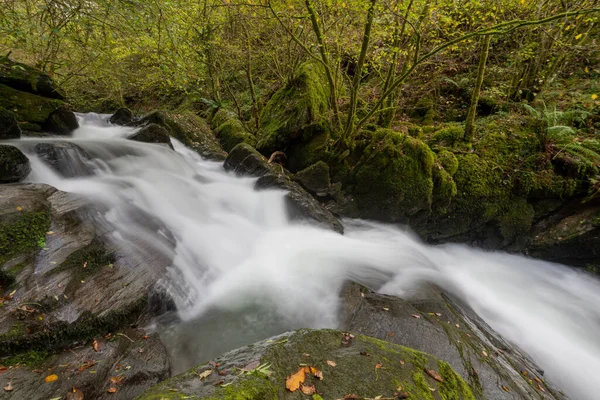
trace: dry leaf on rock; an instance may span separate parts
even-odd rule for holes
[[[8,384],[3,387],[4,391],[9,392],[13,391],[14,389],[14,388],[11,383],[10,381]]]
[[[117,392],[117,388],[115,387],[111,387],[106,391],[109,393],[115,393]]]
[[[425,372],[434,379],[439,382],[444,382],[444,380],[436,371],[429,369],[425,369]]]
[[[206,378],[211,375],[213,371],[211,370],[207,370],[199,374],[199,376],[201,380]]]
[[[327,360],[327,364],[332,367],[336,367],[337,366],[336,362],[335,362],[331,360]]]
[[[300,384],[304,382],[306,378],[306,373],[305,368],[307,367],[301,367],[297,372],[291,375],[286,378],[286,389],[292,392],[293,392],[299,389],[300,385]]]
[[[301,385],[301,388],[300,388],[303,394],[308,395],[313,395],[316,391],[316,389],[314,385]]]
[[[45,377],[45,382],[50,383],[58,380],[58,376],[56,374],[52,374],[50,375]]]

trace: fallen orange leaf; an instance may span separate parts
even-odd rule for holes
[[[117,392],[117,388],[115,387],[111,387],[106,391],[109,393],[115,393]]]
[[[305,372],[306,367],[302,367],[294,374],[293,374],[286,378],[286,389],[292,392],[293,392],[299,389],[300,385],[300,384],[304,382],[306,378],[306,370]]]
[[[45,382],[50,383],[48,382],[53,382],[57,380],[58,380],[58,376],[55,374],[50,375],[45,377]]]
[[[375,365],[376,369],[381,369],[382,368],[382,364],[380,363],[379,363]]]
[[[110,378],[110,382],[116,384],[120,384],[124,381],[125,377],[122,375],[118,375]]]
[[[95,352],[99,352],[100,348],[100,346],[99,342],[95,339],[93,341],[93,349]]]

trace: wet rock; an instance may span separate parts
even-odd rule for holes
[[[83,343],[76,347],[59,352],[49,357],[45,351],[32,352],[0,361],[1,365],[9,367],[0,377],[0,386],[4,387],[9,381],[14,389],[10,392],[0,391],[0,399],[36,399],[69,398],[67,393],[79,393],[85,399],[108,399],[113,398],[130,399],[169,376],[169,364],[167,352],[156,334],[146,336],[142,330],[127,329],[109,336],[95,338],[99,352],[94,350],[93,342]],[[53,383],[45,383],[45,377],[53,374],[59,378]],[[110,387],[117,389],[114,394],[109,392]]]
[[[343,229],[341,222],[297,183],[291,180],[291,175],[284,168],[278,165],[269,164],[266,158],[248,144],[242,143],[231,150],[224,164],[224,168],[235,172],[240,175],[253,176],[258,177],[255,187],[259,189],[275,188],[284,190],[288,192],[286,199],[292,218],[297,219],[309,219],[323,226],[341,233]]]
[[[21,181],[27,177],[31,171],[31,167],[28,158],[16,147],[9,145],[0,145],[0,183],[9,183]]]
[[[373,293],[354,284],[348,284],[343,292],[344,304],[344,321],[341,327],[356,334],[363,334],[426,352],[447,362],[474,390],[475,397],[493,400],[533,398],[550,399],[566,399],[547,382],[542,383],[543,392],[535,388],[529,380],[536,379],[544,380],[536,365],[514,346],[508,343],[496,333],[470,309],[454,301],[434,287],[415,287],[413,300],[408,301],[396,297]],[[527,371],[527,376],[522,375],[522,371]]]
[[[129,125],[136,126],[141,126],[152,123],[160,125],[167,129],[170,135],[198,153],[203,157],[211,160],[222,161],[226,158],[226,154],[221,147],[218,140],[214,135],[207,122],[203,119],[190,112],[178,113],[169,113],[160,111],[156,111]]]
[[[21,137],[21,130],[18,125],[17,121],[13,113],[4,109],[0,109],[0,140],[17,139]]]
[[[15,62],[6,57],[0,57],[0,83],[17,90],[34,94],[48,98],[61,100],[65,100],[65,94],[54,82],[48,75],[39,70],[25,64]]]
[[[331,185],[329,173],[329,167],[324,161],[320,161],[304,169],[295,174],[295,180],[297,181],[312,194],[318,196],[323,197],[329,194]]]
[[[151,123],[138,131],[134,134],[128,137],[127,139],[141,142],[150,143],[165,144],[172,148],[173,148],[170,139],[169,132],[163,127],[155,123]]]
[[[286,389],[286,378],[298,372],[303,365],[317,369],[305,375],[304,390],[318,394],[324,399],[341,399],[353,393],[357,398],[397,398],[398,394],[406,392],[406,396],[411,399],[431,399],[433,391],[442,398],[459,400],[474,399],[474,390],[445,363],[428,354],[366,336],[353,336],[334,330],[311,330],[304,329],[271,338],[230,352],[157,385],[137,398],[141,400],[189,398],[236,399],[260,400],[265,399],[291,399],[310,398],[303,395],[301,387],[292,392]],[[426,370],[435,371],[439,376],[439,380],[434,379]],[[322,379],[315,375],[322,375]]]
[[[133,115],[132,111],[127,108],[120,108],[110,117],[109,122],[115,125],[119,125],[124,126],[131,123],[133,120]]]
[[[583,204],[575,203],[570,206],[566,213],[560,211],[546,219],[538,222],[534,228],[534,234],[527,248],[527,253],[533,257],[574,266],[585,267],[596,273],[600,273],[600,201]]]
[[[17,90],[0,83],[0,107],[13,112],[20,126],[24,129],[32,131],[40,131],[41,127],[52,113],[60,108],[65,104],[62,101],[43,97],[30,93]]]
[[[61,106],[56,110],[51,113],[41,126],[44,132],[60,135],[68,135],[80,126],[74,113],[70,109],[65,106]]]
[[[62,176],[68,178],[86,176],[92,175],[92,171],[89,163],[91,159],[88,153],[81,147],[71,142],[49,142],[47,143],[39,143],[35,145],[34,150],[38,157]]]
[[[141,238],[129,238],[125,241],[113,239],[111,226],[103,221],[97,208],[81,197],[58,191],[50,186],[37,184],[15,184],[3,187],[0,203],[0,268],[3,284],[0,290],[0,297],[4,297],[0,311],[0,359],[22,359],[41,352],[48,368],[60,368],[61,350],[86,343],[86,350],[74,350],[76,355],[90,353],[91,341],[110,333],[125,332],[130,325],[147,323],[155,314],[156,309],[147,302],[161,287],[161,281],[172,262],[169,255],[158,252]],[[121,336],[115,344],[106,344],[101,354],[87,355],[75,358],[80,363],[107,355],[106,365],[99,362],[98,373],[101,377],[114,372],[114,366],[128,360],[133,375],[120,388],[130,398],[168,374],[168,367],[162,346],[145,349],[143,340],[130,335],[131,340]],[[60,377],[66,372],[54,369],[61,382],[50,386],[48,390],[65,390],[73,386],[92,392],[89,398],[102,398],[106,390],[106,382],[96,385],[93,377],[88,377],[89,371],[74,374],[64,387]],[[30,369],[24,376],[18,375],[11,382],[16,389],[17,377],[23,378],[23,387],[33,380]],[[67,394],[53,391],[49,399]],[[72,360],[63,358],[66,364],[73,364]]]

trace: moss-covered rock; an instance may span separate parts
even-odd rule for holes
[[[44,132],[60,135],[68,135],[80,126],[74,113],[67,107],[63,105],[51,113],[46,120],[42,123],[41,127]]]
[[[164,127],[155,123],[152,123],[142,128],[137,132],[128,137],[129,140],[131,140],[148,143],[165,144],[172,148],[173,148],[170,139],[169,131]]]
[[[430,142],[437,145],[452,147],[463,140],[464,136],[464,126],[459,124],[449,124],[443,127],[434,133],[432,138]]]
[[[0,183],[8,183],[21,181],[27,177],[31,171],[31,168],[29,160],[19,149],[13,146],[0,144]]]
[[[432,170],[434,162],[434,154],[425,143],[418,139],[391,130],[381,129],[372,134],[371,140],[364,150],[362,157],[358,163],[354,176],[355,186],[352,192],[364,217],[387,221],[407,222],[418,215],[427,215],[430,210],[433,189]]]
[[[133,114],[131,110],[127,108],[120,108],[110,117],[109,121],[111,124],[124,126],[133,122]]]
[[[16,139],[20,138],[21,134],[21,130],[13,113],[7,110],[0,108],[0,140]]]
[[[329,167],[325,162],[320,161],[296,173],[294,178],[313,195],[322,196],[326,196],[330,190],[331,182],[330,183]]]
[[[437,153],[436,158],[437,160],[447,173],[452,176],[457,172],[458,168],[458,160],[454,154],[450,151],[446,149],[443,149]]]
[[[256,141],[254,136],[246,131],[242,123],[236,118],[230,118],[216,128],[215,132],[224,150],[228,152],[238,144],[243,143],[247,143],[251,145],[254,145]]]
[[[15,62],[6,57],[0,57],[0,83],[17,90],[27,92],[49,98],[61,100],[65,100],[65,94],[53,81],[48,75],[32,67],[25,64]]]
[[[224,153],[218,141],[205,120],[190,112],[175,113],[159,111],[155,111],[145,116],[135,123],[137,125],[153,123],[160,125],[168,129],[170,135],[195,151],[202,156],[209,159],[221,161],[226,158],[226,153]]]
[[[17,90],[0,83],[0,107],[13,112],[19,124],[27,122],[33,124],[42,125],[54,111],[60,108],[64,104],[61,100],[50,99]]]
[[[257,138],[258,142],[257,149],[264,154],[269,154],[277,150],[281,150],[300,139],[305,140],[309,139],[304,132],[305,128],[314,123],[328,110],[328,86],[324,71],[319,64],[312,62],[306,62],[299,67],[293,79],[275,93],[265,106],[260,115],[260,128]]]
[[[343,226],[339,220],[296,182],[291,179],[291,174],[280,166],[268,163],[267,159],[256,150],[246,143],[241,143],[230,152],[224,164],[224,168],[240,175],[259,177],[254,187],[259,190],[273,188],[287,191],[286,200],[291,219],[303,220],[307,219],[326,228],[343,233]]]
[[[295,373],[305,364],[322,372],[322,380],[308,373],[304,385],[313,386],[322,399],[337,399],[353,394],[359,398],[396,397],[402,392],[405,397],[417,399],[437,399],[475,400],[474,394],[469,385],[445,363],[425,353],[365,336],[350,336],[346,333],[330,330],[308,330],[304,329],[276,337],[226,354],[209,363],[197,367],[162,383],[139,396],[139,400],[179,399],[187,397],[202,399],[240,399],[253,400],[298,399],[304,396],[299,388],[293,392],[286,389],[286,378]],[[440,380],[435,380],[426,370],[434,371],[440,374]],[[200,380],[199,375],[211,372],[206,378]],[[267,370],[256,368],[259,364],[268,366]],[[336,366],[328,365],[327,360],[336,362]]]
[[[16,255],[21,254],[27,254],[38,250],[44,246],[46,233],[49,229],[50,223],[50,217],[47,211],[24,211],[3,219],[0,223],[0,265],[9,260]]]

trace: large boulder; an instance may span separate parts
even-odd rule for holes
[[[352,191],[362,216],[367,218],[393,222],[411,223],[415,225],[429,215],[432,202],[433,187],[432,172],[435,158],[433,153],[427,145],[420,140],[401,133],[385,129],[379,129],[371,135],[370,140],[356,166],[353,179],[354,185]]]
[[[141,126],[153,123],[160,125],[168,130],[168,133],[174,138],[180,141],[204,157],[211,160],[222,161],[226,159],[226,154],[221,147],[218,140],[214,135],[207,122],[203,119],[190,112],[178,113],[155,111],[132,123],[131,126]]]
[[[129,140],[131,140],[148,143],[165,144],[172,148],[173,148],[170,138],[169,131],[162,126],[154,123],[151,123],[128,137]]]
[[[46,98],[26,92],[20,91],[0,83],[0,107],[13,112],[20,125],[24,130],[35,131],[41,131],[41,127],[53,112],[61,108],[64,103],[59,100]]]
[[[41,127],[44,132],[59,135],[69,135],[73,131],[79,127],[77,119],[73,111],[64,105],[63,105],[51,113],[42,124]]]
[[[48,75],[32,67],[25,64],[14,62],[7,57],[0,57],[0,84],[5,85],[17,90],[34,94],[48,98],[63,100],[65,99],[65,94],[54,82]]]
[[[228,152],[232,150],[238,143],[247,143],[253,146],[256,142],[255,137],[247,131],[240,120],[234,114],[222,109],[220,109],[211,120],[211,125],[224,150]]]
[[[111,124],[124,126],[133,122],[133,115],[132,111],[127,108],[120,108],[110,117],[109,121]]]
[[[159,384],[137,398],[140,400],[177,399],[184,398],[209,399],[244,399],[249,400],[310,398],[315,399],[356,399],[379,398],[441,399],[474,400],[477,389],[466,382],[446,363],[428,354],[373,338],[330,330],[304,330],[288,333],[232,351]]]
[[[576,202],[566,206],[561,211],[542,220],[537,222],[534,228],[534,233],[530,242],[526,248],[529,255],[542,259],[574,266],[584,267],[595,273],[600,273],[600,201],[596,200],[583,205]]]
[[[355,284],[348,284],[343,293],[344,300],[342,329],[358,334],[366,335],[426,352],[448,363],[457,374],[472,387],[476,388],[474,394],[477,399],[500,400],[533,398],[546,399],[565,399],[550,383],[544,381],[543,372],[523,353],[496,333],[470,309],[454,300],[434,287],[419,287],[416,296],[410,301],[391,296],[374,293]]]
[[[19,149],[13,146],[0,144],[0,183],[8,183],[21,181],[27,177],[31,171],[31,168],[29,160]]]
[[[83,390],[86,398],[104,398],[111,377],[122,374],[115,385],[129,399],[168,375],[169,365],[164,348],[153,339],[146,342],[144,331],[130,329],[131,325],[144,324],[161,310],[151,299],[167,298],[160,282],[172,260],[139,238],[123,241],[113,240],[110,225],[97,220],[99,213],[96,207],[78,196],[58,191],[50,186],[37,184],[14,184],[3,187],[0,199],[0,354],[1,363],[21,366],[0,375],[3,386],[10,381],[18,398],[51,398],[65,396],[73,387]],[[55,374],[59,376],[57,383],[47,384],[37,371],[41,366],[48,375]],[[96,371],[102,381],[90,376],[88,370]],[[85,349],[62,352],[84,344]],[[3,391],[0,396],[12,395]]]
[[[0,140],[16,139],[20,138],[21,134],[21,130],[13,113],[9,111],[0,108]]]
[[[254,186],[258,189],[276,188],[287,191],[286,199],[292,218],[297,219],[309,219],[318,224],[341,233],[343,229],[341,222],[296,182],[291,179],[291,175],[282,166],[268,163],[268,160],[248,144],[242,143],[232,149],[225,162],[224,168],[235,172],[239,175],[254,176],[259,178]]]
[[[323,69],[319,64],[312,62],[306,62],[299,67],[293,79],[275,93],[267,103],[260,114],[257,150],[264,154],[270,154],[275,151],[284,149],[291,144],[300,140],[308,140],[307,134],[311,132],[308,128],[319,120],[319,117],[326,113],[328,107],[329,93],[328,84]]]

